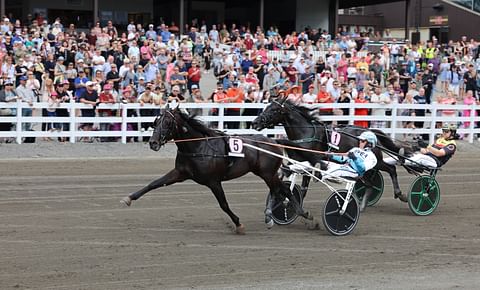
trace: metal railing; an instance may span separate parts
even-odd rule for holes
[[[128,137],[144,137],[151,136],[152,132],[148,130],[141,130],[141,123],[152,123],[156,116],[128,116],[128,110],[162,109],[158,106],[150,105],[141,105],[137,103],[127,104],[120,103],[114,104],[101,104],[95,108],[117,110],[117,115],[109,117],[81,117],[80,109],[92,109],[91,105],[72,102],[60,104],[57,108],[68,109],[69,117],[41,117],[41,111],[50,107],[49,103],[35,103],[31,106],[19,101],[15,103],[0,103],[0,109],[9,108],[14,110],[17,114],[10,116],[0,116],[0,123],[12,123],[15,129],[10,131],[0,131],[0,138],[14,138],[19,145],[25,137],[46,137],[50,138],[67,137],[71,143],[78,142],[77,138],[88,137],[117,137],[122,143],[126,143]],[[387,121],[387,128],[380,128],[393,138],[397,138],[403,134],[428,134],[431,143],[440,131],[437,124],[444,122],[455,123],[459,125],[458,133],[462,135],[468,134],[468,142],[473,143],[475,134],[480,135],[480,128],[475,128],[476,123],[480,121],[480,117],[476,117],[476,111],[480,110],[480,106],[474,105],[448,105],[432,104],[428,105],[410,104],[396,104],[383,105],[379,104],[336,103],[324,105],[318,104],[304,106],[313,108],[348,109],[349,115],[336,115],[320,116],[321,120],[334,122],[345,121],[352,125],[356,121]],[[224,109],[237,108],[243,109],[250,108],[263,109],[268,104],[258,103],[232,103],[228,104],[208,103],[181,103],[180,109],[201,109],[201,113],[198,118],[210,125],[229,134],[285,134],[283,127],[279,126],[272,129],[266,129],[260,132],[250,129],[242,128],[246,122],[250,122],[257,116],[227,116]],[[42,123],[69,123],[69,131],[23,131],[22,126],[26,123],[34,124],[36,128]],[[83,123],[93,123],[97,125],[102,123],[117,124],[118,131],[83,131],[78,128]],[[361,108],[375,109],[379,108],[391,110],[391,116],[381,116],[369,115],[365,116],[355,115],[355,109]],[[422,109],[431,111],[425,116],[402,116],[401,112],[407,109]],[[423,128],[412,129],[403,127],[403,122],[424,122]],[[238,122],[242,124],[241,129],[226,129],[226,122]],[[22,116],[22,108],[31,108],[34,112],[33,116]],[[446,117],[442,114],[442,110],[454,110],[453,116]],[[459,116],[462,111],[470,111],[470,117]],[[138,130],[132,130],[130,124],[137,124]],[[210,114],[214,108],[219,114]]]

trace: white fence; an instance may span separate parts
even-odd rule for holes
[[[41,117],[42,108],[49,108],[49,103],[35,103],[31,106],[20,101],[15,103],[0,103],[0,109],[5,108],[16,109],[16,116],[0,116],[0,123],[14,123],[15,131],[0,131],[0,138],[15,138],[16,142],[20,144],[24,137],[68,137],[71,143],[78,142],[77,138],[86,137],[117,137],[122,143],[126,143],[129,137],[142,137],[151,136],[152,132],[140,130],[140,124],[154,121],[155,117],[128,117],[127,109],[141,110],[146,109],[161,109],[153,105],[127,104],[100,104],[96,109],[105,109],[120,110],[119,116],[109,117],[81,117],[80,109],[92,109],[92,106],[73,102],[62,104],[58,107],[68,109],[69,117]],[[469,127],[459,126],[458,134],[468,134],[468,142],[473,143],[475,134],[480,134],[480,128],[475,128],[476,122],[480,122],[480,117],[476,117],[476,110],[480,110],[480,106],[458,105],[446,105],[432,104],[428,105],[394,104],[387,105],[346,103],[346,104],[310,105],[308,107],[344,109],[349,109],[350,115],[321,116],[323,121],[348,121],[351,125],[355,120],[374,121],[379,120],[388,122],[388,128],[381,128],[385,133],[390,134],[392,138],[400,138],[405,134],[429,134],[431,143],[440,130],[435,126],[441,122],[456,123],[460,125],[466,123]],[[181,109],[202,109],[203,114],[198,116],[202,121],[209,123],[216,122],[218,130],[223,130],[230,134],[284,134],[284,129],[280,126],[259,132],[252,129],[225,129],[225,122],[250,122],[257,116],[225,116],[225,108],[257,108],[262,109],[267,105],[262,103],[252,104],[233,103],[229,104],[205,103],[181,103]],[[82,131],[78,129],[81,123],[93,123],[97,125],[101,123],[120,124],[120,131]],[[387,108],[392,110],[391,116],[355,116],[355,110],[359,108]],[[38,123],[69,123],[70,131],[40,131]],[[412,116],[401,116],[400,112],[406,109],[421,109],[430,110],[431,113],[424,117]],[[424,128],[409,129],[403,128],[402,123],[407,121],[414,122],[424,122]],[[23,123],[35,124],[37,131],[22,131]],[[31,117],[22,116],[22,108],[31,108],[35,111]],[[441,115],[441,110],[453,110],[457,113],[452,117],[445,117]],[[134,131],[127,130],[129,123],[137,123],[139,129]],[[462,117],[458,115],[465,110],[470,111],[470,117]],[[218,117],[208,114],[214,108],[218,109]]]

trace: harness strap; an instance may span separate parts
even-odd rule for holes
[[[316,137],[317,129],[314,123],[314,121],[311,121],[311,124],[313,128],[314,132],[313,131],[313,136],[308,138],[299,139],[295,140],[291,140],[292,142],[297,144],[302,143],[308,143],[317,142],[321,142],[321,140],[317,138]]]
[[[191,157],[205,157],[222,158],[227,158],[231,156],[218,154],[214,154],[196,153],[190,153],[179,151],[177,151],[179,155]]]

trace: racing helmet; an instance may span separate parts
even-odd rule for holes
[[[365,131],[357,138],[360,140],[366,140],[371,146],[371,148],[374,148],[376,146],[377,142],[377,138],[375,134],[373,132],[369,131]]]
[[[453,123],[444,123],[442,127],[442,130],[445,131],[450,131],[451,133],[451,135],[450,135],[452,139],[456,137],[457,125]]]

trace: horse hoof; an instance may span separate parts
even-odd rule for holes
[[[274,225],[274,223],[273,219],[269,218],[268,222],[266,217],[266,223],[267,229],[271,229]]]
[[[314,220],[314,216],[308,211],[304,213],[303,216],[305,219],[312,221]]]
[[[240,224],[240,225],[236,227],[236,234],[241,235],[245,235],[245,228],[243,224]]]
[[[400,201],[404,202],[408,202],[408,200],[407,196],[403,195],[405,194],[399,193],[401,194],[395,194],[394,198],[397,199],[397,197]]]
[[[312,220],[305,220],[305,227],[309,230],[316,230],[320,229],[320,224],[318,220],[314,218],[310,219]]]
[[[126,197],[124,198],[119,202],[125,206],[131,206],[132,201],[130,197]]]

